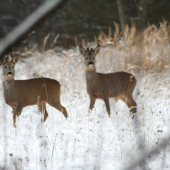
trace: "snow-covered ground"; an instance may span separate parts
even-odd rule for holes
[[[133,121],[130,117],[128,107],[121,101],[116,102],[110,98],[111,110],[111,117],[109,118],[105,108],[104,102],[100,100],[96,100],[95,109],[90,113],[88,112],[89,98],[86,92],[85,71],[83,63],[83,59],[78,49],[66,51],[61,54],[48,51],[44,54],[34,53],[33,57],[23,58],[16,64],[16,79],[26,79],[36,77],[49,77],[58,80],[62,86],[61,102],[67,109],[69,116],[67,121],[60,112],[50,106],[46,106],[50,116],[45,123],[41,122],[42,116],[39,112],[37,106],[26,107],[17,121],[17,129],[13,128],[12,109],[5,103],[3,95],[2,78],[2,68],[0,74],[0,131],[0,169],[17,170],[115,170],[126,168],[128,164],[139,156],[143,149],[148,149],[158,145],[170,133],[170,84],[169,71],[163,71],[159,74],[152,71],[133,73],[136,77],[138,82],[134,92],[134,97],[138,105],[138,115]],[[170,169],[170,146],[165,149],[160,151],[157,155],[148,157],[143,168],[153,170],[159,170]],[[112,55],[115,52],[110,51],[111,56],[102,56],[106,49],[103,48],[97,59],[97,71],[106,73],[121,70],[120,66]]]

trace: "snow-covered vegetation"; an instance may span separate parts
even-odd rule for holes
[[[137,103],[137,112],[133,121],[130,116],[128,107],[121,101],[116,102],[110,98],[111,116],[109,119],[103,100],[96,100],[95,109],[90,113],[88,112],[89,98],[86,91],[85,70],[83,63],[83,59],[78,50],[78,47],[60,52],[56,52],[52,49],[42,53],[38,52],[31,52],[31,57],[21,57],[19,61],[16,65],[16,74],[15,79],[27,79],[37,77],[49,77],[58,80],[62,86],[61,91],[61,102],[67,109],[69,117],[67,121],[61,113],[47,104],[47,108],[49,116],[44,124],[41,120],[43,116],[39,112],[37,106],[26,107],[17,121],[17,128],[13,128],[12,109],[4,102],[2,82],[2,69],[0,80],[0,147],[0,169],[19,170],[46,170],[112,170],[116,170],[125,168],[138,157],[146,149],[150,149],[158,145],[165,138],[169,135],[170,127],[170,61],[169,26],[165,21],[158,29],[154,26],[150,26],[144,31],[143,36],[136,35],[136,30],[134,26],[130,29],[126,28],[124,39],[120,39],[118,28],[112,36],[110,31],[108,36],[101,34],[99,37],[102,48],[96,59],[97,71],[105,73],[123,70],[133,73],[138,81],[133,95]],[[137,169],[144,168],[142,169],[159,170],[170,169],[170,148],[167,142],[167,147],[159,152],[155,155],[146,158],[145,163],[135,168]],[[87,45],[95,48],[95,42]],[[84,40],[82,45],[86,46]]]

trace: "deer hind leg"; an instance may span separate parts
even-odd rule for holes
[[[130,111],[132,114],[136,113],[137,109],[136,108],[137,105],[132,96],[130,96],[132,97],[128,99],[128,103],[130,103]]]
[[[130,112],[134,115],[135,112],[136,114],[136,107],[137,105],[132,96],[133,95],[128,95],[130,96],[122,96],[121,99],[124,103],[125,102],[130,109]],[[132,118],[134,117],[133,115]]]
[[[110,118],[110,109],[109,98],[105,98],[102,100],[104,100],[106,107],[107,112]]]
[[[48,112],[47,112],[45,104],[43,105],[39,105],[38,107],[40,112],[43,113],[44,113],[44,122],[45,122],[48,116]]]
[[[67,119],[68,115],[66,108],[59,103],[61,102],[52,102],[48,104],[50,105],[58,110],[63,113],[63,114]]]
[[[124,94],[123,94],[121,99],[125,102],[130,109],[130,112],[133,114],[132,119],[134,116],[134,112],[135,114],[137,110],[136,107],[137,105],[134,99],[133,98],[132,93],[133,95],[133,91],[136,85],[136,81],[135,77],[131,75],[130,78],[130,80],[127,88],[124,92]]]
[[[67,111],[65,107],[61,105],[62,109],[62,111],[61,111],[67,119],[68,115]]]

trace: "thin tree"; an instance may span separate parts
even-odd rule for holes
[[[146,27],[146,23],[147,11],[147,0],[141,0],[139,1],[138,10],[138,15],[137,28],[138,30],[142,30]]]
[[[117,0],[117,5],[119,17],[120,24],[121,26],[121,30],[123,34],[125,29],[126,24],[125,15],[124,13],[123,0]]]

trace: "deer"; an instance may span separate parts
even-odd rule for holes
[[[110,109],[109,98],[114,98],[116,102],[120,99],[121,100],[130,108],[130,113],[132,116],[132,120],[134,117],[134,113],[136,113],[136,108],[137,104],[133,98],[133,91],[136,85],[136,78],[131,74],[130,73],[121,71],[122,72],[116,72],[104,74],[96,72],[95,62],[96,56],[100,51],[100,45],[99,45],[95,48],[89,48],[85,49],[81,46],[79,46],[79,50],[82,55],[83,55],[86,72],[86,78],[87,92],[89,96],[90,100],[89,111],[93,110],[96,99],[100,99],[104,100],[107,112],[110,118]]]
[[[65,107],[61,105],[60,100],[60,85],[58,81],[53,79],[41,77],[42,78],[36,78],[24,80],[16,80],[14,79],[15,73],[15,65],[18,61],[19,59],[19,55],[14,55],[16,56],[11,57],[10,53],[9,55],[4,56],[1,62],[3,66],[3,85],[5,102],[13,109],[13,125],[16,129],[16,117],[19,117],[24,107],[34,105],[38,105],[38,108],[41,113],[44,113],[44,123],[48,117],[48,113],[46,109],[46,103],[55,108],[61,112],[62,112],[66,119],[68,116],[67,111]]]

